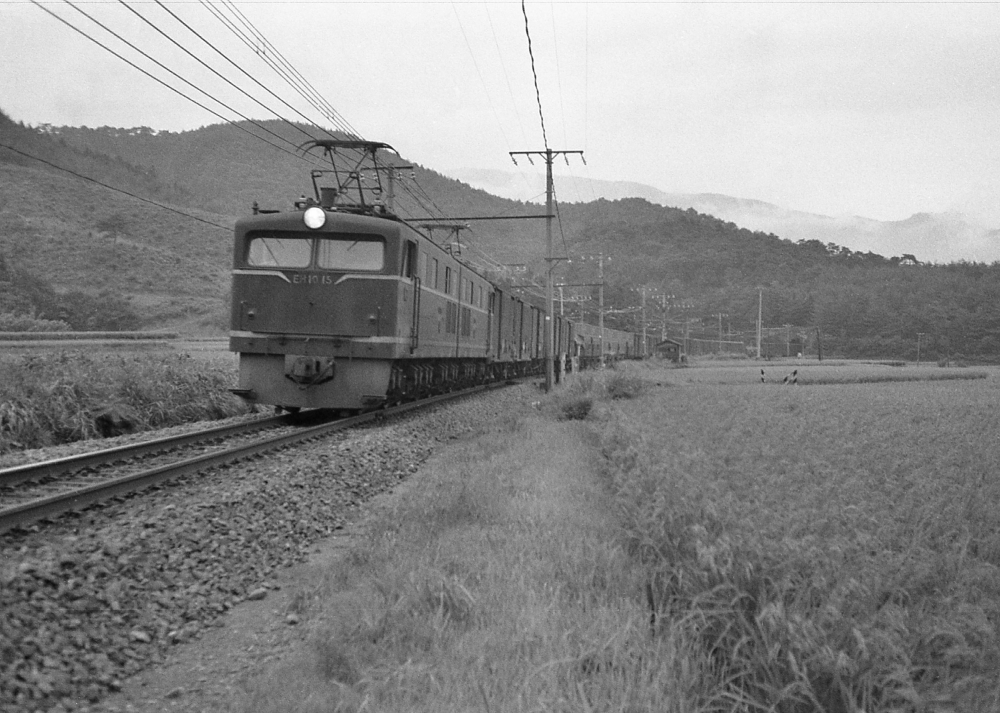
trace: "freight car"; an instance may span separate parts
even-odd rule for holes
[[[239,353],[239,386],[234,392],[250,401],[288,409],[323,408],[351,411],[369,409],[454,388],[540,372],[544,370],[544,310],[492,281],[373,200],[371,190],[362,187],[362,161],[374,166],[377,151],[393,149],[377,142],[328,140],[310,142],[308,148],[320,148],[331,158],[332,171],[312,171],[315,197],[298,200],[291,212],[261,211],[236,223],[233,268],[230,350]],[[567,356],[595,354],[591,332],[558,316],[554,324],[555,358],[562,363]],[[612,357],[638,354],[634,335],[605,329],[605,352]],[[353,171],[338,168],[334,158],[348,151],[358,154]],[[333,173],[337,185],[320,187],[317,180]]]

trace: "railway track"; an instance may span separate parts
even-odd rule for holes
[[[300,425],[303,419],[281,416],[243,424],[237,424],[84,454],[0,470],[0,533],[82,508],[185,475],[189,475],[256,455],[320,438],[333,432],[500,386],[503,382],[450,393],[338,420],[329,420],[313,425]],[[262,436],[259,431],[275,429],[280,433]],[[239,440],[237,444],[219,444],[219,440]],[[201,450],[201,454],[191,457],[190,448]]]

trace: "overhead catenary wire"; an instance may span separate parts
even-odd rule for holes
[[[492,111],[505,144],[509,149],[511,145],[504,129],[482,73],[461,19],[456,6],[452,3],[452,8],[458,22],[460,30],[479,78],[488,102]]]
[[[178,47],[231,86],[293,128],[299,131],[311,139],[315,138],[300,126],[284,118],[280,113],[269,107],[237,85],[201,59],[188,49],[130,6],[123,0],[118,1]],[[246,71],[190,25],[171,10],[161,0],[154,0],[161,8],[224,59],[276,99],[284,104],[288,108],[298,113],[301,118],[311,124],[312,121]]]
[[[33,0],[31,1],[59,21],[153,80],[218,118],[252,137],[299,159],[318,165],[312,158],[286,149],[251,131],[245,126],[227,117],[145,69],[74,24]],[[174,77],[257,128],[296,149],[295,143],[237,111],[161,62],[112,29],[72,3],[66,0],[68,5],[136,52]],[[199,58],[192,52],[122,0],[118,1],[168,40],[217,76],[283,121],[313,139],[308,132],[250,95]],[[314,124],[310,119],[289,104],[230,59],[220,50],[162,3],[156,0],[157,4],[219,54],[285,105],[295,111],[309,124]],[[418,182],[413,185],[403,182],[400,192],[406,194],[427,213],[445,214]],[[302,78],[302,82],[320,99],[309,103],[319,106],[320,112],[334,118],[342,131],[358,138],[359,134]],[[243,25],[253,28],[254,36],[276,56],[282,56],[234,5],[233,10],[241,16]],[[281,57],[283,65],[289,68],[283,73],[295,77],[303,77],[288,61]],[[269,64],[266,54],[256,53]],[[297,82],[285,78],[294,87]],[[381,163],[380,159],[376,157],[376,164]],[[309,90],[303,90],[307,97]],[[202,3],[209,7],[210,3]]]
[[[361,134],[348,123],[319,93],[290,62],[280,53],[239,9],[231,2],[225,0],[220,4],[230,11],[255,39],[275,57],[276,61],[271,61],[266,52],[258,51],[248,35],[232,21],[227,19],[212,3],[200,0],[202,5],[209,9],[220,21],[306,100],[316,110],[331,121],[340,130],[351,137],[361,139]],[[440,215],[445,215],[441,209],[418,183],[416,184],[423,194],[423,198],[415,194],[408,184],[404,183],[400,188],[428,213],[434,213],[423,201],[429,202]]]
[[[301,156],[250,131],[236,122],[195,99],[143,68],[46,7],[36,0],[29,0],[35,5],[68,27],[157,82],[225,122],[230,124],[252,137],[288,154],[301,158]],[[128,42],[67,0],[63,1],[93,21],[111,34],[179,79],[190,85],[213,100],[242,117],[243,115],[227,106],[222,102],[212,97],[202,90],[160,63]],[[294,147],[293,143],[251,120],[244,118],[249,122],[276,136]]]
[[[484,6],[500,65],[511,102],[511,108],[513,112],[523,141],[527,144],[528,142],[527,135],[521,117],[521,113],[518,109],[513,89],[500,46],[492,19],[488,4],[484,4]],[[518,172],[528,189],[531,190],[532,186],[527,176],[521,171]],[[470,53],[472,53],[472,48],[466,40]],[[510,144],[507,144],[508,151],[511,150]]]
[[[251,131],[161,79],[121,54],[64,18],[45,7],[35,0],[31,1],[47,13],[76,32],[145,75],[225,122],[254,138],[290,155],[314,165],[320,165],[307,156],[289,150]],[[195,85],[164,65],[106,26],[67,0],[65,0],[69,5],[121,41],[180,80],[188,84],[226,108],[241,116],[243,116]],[[252,120],[243,117],[251,124],[277,137],[291,146],[296,148],[296,145]],[[425,207],[428,213],[433,211]]]
[[[237,18],[261,44],[260,52],[250,44],[251,48],[285,80],[290,86],[336,126],[349,135],[355,137],[360,137],[359,133],[332,107],[313,86],[253,24],[231,0],[222,0],[221,4]],[[271,52],[276,59],[272,62],[264,50]],[[281,70],[275,65],[280,65]]]
[[[564,145],[569,145],[566,133],[566,117],[564,103],[564,98],[561,80],[561,71],[558,48],[558,33],[556,29],[554,5],[550,5],[550,10],[552,23],[553,39],[553,47],[556,69],[557,88],[558,92],[562,122],[563,137]]]
[[[543,144],[546,150],[549,149],[541,100],[538,79],[533,51],[525,0],[522,0],[521,5],[529,54],[532,73],[534,80],[534,84],[543,140]]]

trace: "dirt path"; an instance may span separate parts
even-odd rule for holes
[[[173,648],[164,661],[126,680],[120,692],[87,709],[95,713],[214,713],[227,710],[246,680],[262,669],[275,663],[306,636],[307,630],[291,613],[299,583],[311,581],[334,567],[412,489],[418,486],[423,470],[404,480],[391,491],[377,496],[343,529],[318,545],[308,562],[283,571],[272,582],[264,599],[240,603],[199,639]]]

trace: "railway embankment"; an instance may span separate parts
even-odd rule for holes
[[[279,571],[304,559],[319,541],[345,526],[371,497],[394,486],[414,472],[441,444],[484,427],[491,419],[517,410],[527,386],[430,409],[374,427],[334,435],[324,441],[185,479],[155,494],[90,509],[39,528],[3,536],[0,548],[0,709],[16,711],[87,709],[122,687],[127,677],[159,661],[173,647],[201,637],[239,602],[265,597]]]

